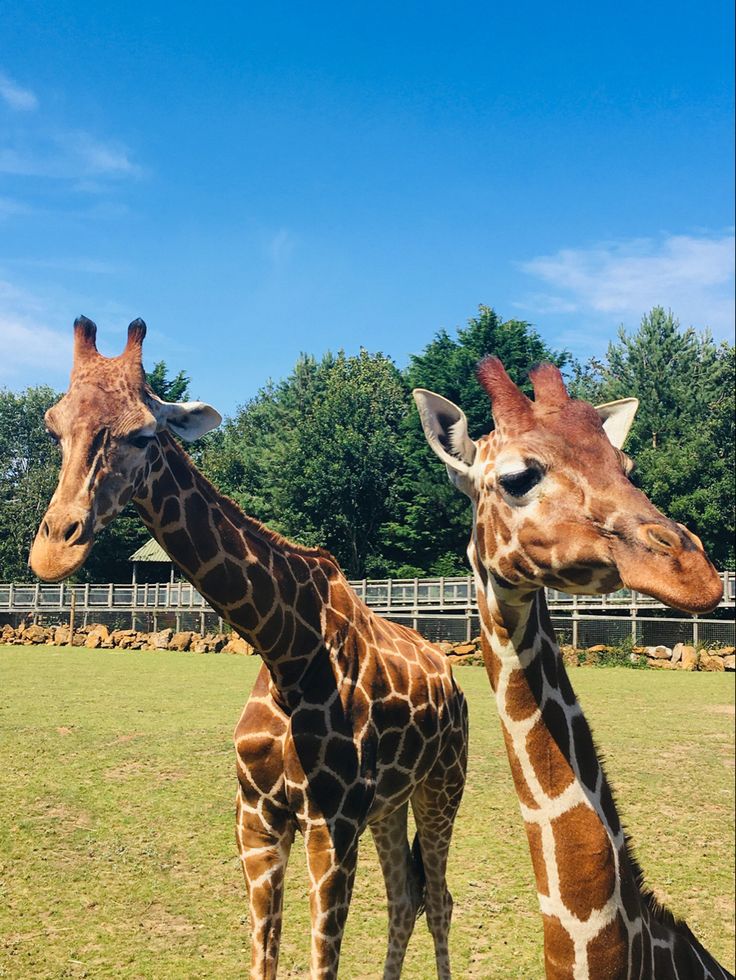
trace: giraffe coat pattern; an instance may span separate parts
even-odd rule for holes
[[[588,725],[569,680],[550,622],[543,585],[573,593],[604,593],[627,585],[685,610],[702,613],[716,605],[721,597],[721,581],[694,534],[664,517],[628,480],[632,463],[620,450],[637,405],[631,400],[602,406],[599,413],[586,403],[570,400],[557,367],[542,365],[531,374],[535,398],[531,401],[516,387],[495,357],[480,364],[478,377],[491,399],[496,430],[473,443],[462,411],[442,397],[419,389],[415,394],[428,442],[446,465],[451,479],[473,502],[474,520],[468,554],[476,579],[485,665],[495,695],[512,776],[526,831],[543,924],[545,972],[549,980],[721,980],[730,976],[700,944],[687,926],[662,909],[646,889],[624,831]]]
[[[164,404],[146,387],[140,353],[146,325],[134,320],[123,355],[108,360],[96,352],[94,323],[81,317],[75,325],[75,358],[69,390],[46,415],[49,432],[61,442],[63,457],[59,483],[34,542],[30,562],[39,577],[59,581],[84,563],[97,533],[131,500],[154,537],[215,610],[252,645],[264,662],[235,732],[237,774],[236,835],[249,896],[251,928],[251,978],[274,978],[277,971],[286,865],[296,832],[304,837],[310,883],[312,978],[337,977],[341,942],[353,886],[360,834],[369,826],[375,841],[387,891],[389,929],[384,978],[398,978],[417,915],[423,908],[434,942],[438,977],[450,978],[448,939],[452,906],[445,875],[452,828],[464,787],[467,752],[467,706],[443,654],[415,632],[377,617],[351,590],[335,559],[322,549],[297,546],[245,515],[200,473],[169,431],[192,440],[220,423],[220,416],[204,403]],[[418,834],[411,849],[407,837],[408,806],[412,807]]]

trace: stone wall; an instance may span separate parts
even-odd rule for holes
[[[561,648],[567,666],[581,666],[622,663],[659,669],[673,669],[689,671],[734,671],[736,667],[735,647],[700,649],[679,643],[672,647],[660,646],[636,647],[626,652],[610,646],[598,645],[582,650],[567,646]],[[105,625],[93,624],[75,630],[72,645],[90,648],[142,650],[146,649],[188,651],[199,653],[227,653],[249,655],[253,653],[252,647],[237,634],[209,633],[203,636],[193,631],[175,632],[171,627],[154,633],[125,629],[110,630]],[[26,623],[16,627],[5,625],[0,628],[0,643],[12,645],[35,645],[46,644],[64,646],[69,644],[69,626],[43,626]],[[438,644],[455,666],[483,664],[480,636],[468,642],[460,643],[443,642]]]
[[[210,633],[203,636],[193,631],[175,632],[171,627],[155,633],[147,633],[129,629],[110,630],[102,624],[92,624],[75,630],[72,642],[72,646],[109,649],[113,648],[137,650],[146,649],[189,651],[197,653],[227,653],[249,655],[253,653],[252,646],[235,634]],[[49,644],[66,647],[69,643],[69,626],[42,626],[31,624],[23,624],[17,627],[6,625],[0,630],[0,643],[14,645],[28,645]]]
[[[561,648],[564,661],[569,666],[581,666],[608,665],[618,663],[657,669],[673,669],[689,671],[708,671],[719,672],[736,670],[736,648],[730,647],[699,649],[678,642],[674,647],[658,646],[634,647],[629,650],[621,650],[607,645],[598,645],[585,649],[576,649],[568,645]],[[443,643],[439,644],[455,666],[483,664],[480,636],[464,643]]]

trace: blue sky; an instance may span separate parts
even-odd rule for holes
[[[671,307],[684,323],[733,336],[733,23],[730,3],[506,4],[444,3],[254,4],[12,0],[4,7],[0,67],[0,384],[16,389],[43,382],[63,390],[69,373],[71,322],[80,311],[97,320],[102,353],[119,353],[127,323],[140,314],[149,324],[146,363],[161,359],[193,376],[193,393],[229,413],[268,380],[286,375],[300,351],[382,349],[402,365],[440,329],[461,326],[481,303],[534,323],[548,342],[584,357],[602,352],[621,322],[631,329],[654,303]]]

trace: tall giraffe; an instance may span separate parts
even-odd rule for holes
[[[496,357],[480,363],[477,376],[491,398],[495,430],[475,442],[469,437],[465,415],[454,403],[421,388],[414,393],[428,443],[446,465],[451,481],[472,500],[474,517],[468,555],[475,574],[482,629],[484,660],[497,703],[512,774],[528,838],[544,929],[544,959],[547,978],[583,980],[687,980],[722,980],[729,975],[693,936],[688,927],[662,908],[643,887],[641,872],[631,853],[585,717],[570,684],[556,641],[545,601],[544,585],[571,593],[601,594],[626,585],[686,611],[705,612],[721,600],[721,581],[694,534],[663,516],[627,478],[633,464],[620,450],[639,404],[633,398],[595,408],[570,398],[558,369],[548,363],[531,372],[534,402],[517,389]]]
[[[243,513],[208,482],[168,431],[191,441],[220,423],[221,418],[203,403],[163,404],[145,383],[141,352],[146,327],[140,319],[129,326],[127,347],[119,357],[106,358],[97,353],[95,323],[83,317],[75,321],[74,363],[68,392],[46,414],[47,429],[61,444],[63,459],[58,485],[35,538],[29,563],[40,578],[58,582],[82,566],[96,535],[131,499],[152,534],[205,599],[261,655],[263,665],[235,732],[238,781],[236,833],[249,895],[252,945],[251,978],[275,977],[280,943],[284,873],[296,829],[304,836],[310,882],[312,978],[334,978],[355,874],[359,837],[368,825],[375,841],[387,891],[390,930],[383,977],[398,978],[417,914],[424,905],[441,980],[450,976],[448,940],[452,903],[445,876],[451,831],[464,786],[467,749],[467,707],[442,653],[413,631],[376,616],[350,588],[334,558],[324,550],[297,546]],[[406,836],[410,802],[418,833],[411,850]]]

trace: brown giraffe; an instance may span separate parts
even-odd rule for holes
[[[694,534],[663,516],[627,478],[633,464],[620,450],[639,404],[633,398],[595,408],[569,397],[558,369],[546,363],[531,373],[535,401],[528,399],[511,381],[499,360],[490,356],[479,365],[478,378],[491,398],[495,430],[476,442],[470,439],[464,412],[443,397],[421,389],[414,392],[428,442],[447,467],[451,481],[471,498],[475,517],[468,554],[475,573],[486,667],[496,698],[511,769],[526,828],[544,926],[544,957],[547,978],[583,980],[722,978],[730,976],[690,933],[643,888],[641,872],[631,853],[587,723],[566,673],[547,610],[543,585],[572,593],[606,593],[626,585],[688,612],[710,611],[721,598],[721,581]]]
[[[146,327],[141,319],[130,324],[125,352],[110,360],[96,352],[94,323],[83,317],[75,322],[74,363],[68,392],[46,415],[48,430],[61,444],[63,459],[58,486],[32,546],[30,565],[41,578],[57,582],[81,567],[97,534],[131,498],[149,530],[207,601],[262,657],[263,665],[235,732],[238,781],[236,831],[250,902],[253,978],[275,977],[280,941],[284,873],[296,829],[304,836],[310,881],[312,978],[336,978],[341,940],[350,901],[361,833],[370,826],[385,879],[389,913],[389,942],[383,977],[398,978],[416,917],[424,906],[435,948],[438,977],[450,977],[448,938],[452,905],[445,875],[451,831],[464,786],[467,746],[467,707],[442,653],[411,630],[378,617],[351,590],[336,561],[325,550],[297,546],[245,515],[206,480],[167,430],[192,440],[220,423],[220,416],[204,403],[164,404],[146,386],[140,353]],[[410,802],[418,830],[412,850],[407,843],[407,816]]]

